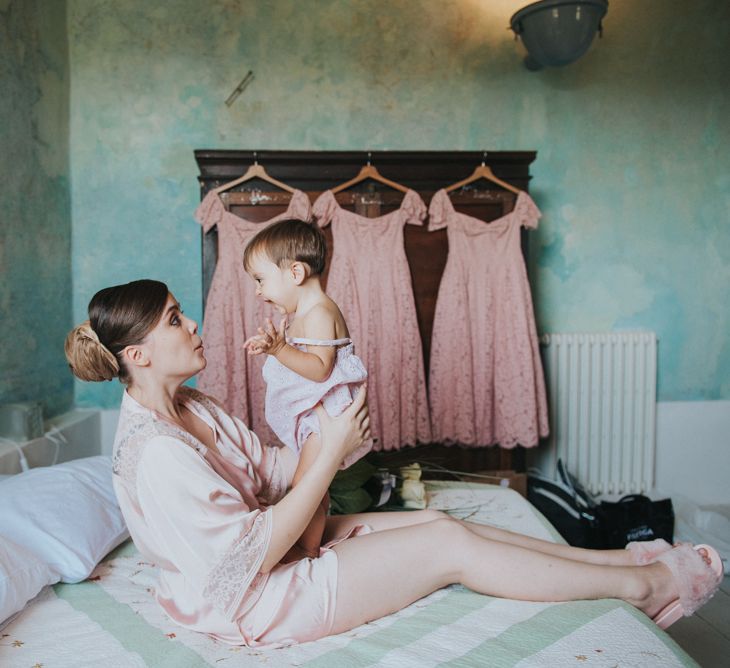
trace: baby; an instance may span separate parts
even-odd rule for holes
[[[325,268],[326,242],[322,231],[314,225],[299,220],[285,219],[267,226],[252,238],[244,252],[244,268],[255,281],[257,295],[275,306],[283,316],[277,329],[269,318],[244,345],[250,355],[268,354],[262,373],[267,385],[265,408],[266,420],[282,442],[300,456],[293,482],[295,486],[317,457],[320,445],[319,422],[312,409],[320,402],[330,415],[337,416],[351,403],[357,388],[368,378],[363,363],[355,354],[345,320],[339,308],[325,293],[321,284],[321,275]],[[291,560],[318,556],[326,519],[327,501],[325,496],[307,528],[287,557]],[[370,440],[342,464],[344,468],[363,456],[373,446]]]

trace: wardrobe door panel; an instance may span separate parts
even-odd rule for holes
[[[428,206],[434,193],[440,189],[465,178],[484,160],[496,176],[523,190],[528,190],[530,178],[529,169],[536,156],[532,151],[502,151],[485,154],[481,151],[331,151],[195,150],[195,157],[200,169],[199,182],[202,199],[208,191],[240,176],[257,159],[271,176],[305,192],[312,203],[325,190],[354,177],[369,159],[383,176],[415,190]],[[428,372],[432,326],[439,286],[448,254],[447,234],[445,230],[428,232],[426,219],[423,226],[405,225],[405,249],[410,271],[426,367]],[[524,449],[442,447],[439,443],[418,448],[418,459],[460,470],[525,468]],[[286,210],[290,195],[263,182],[252,181],[239,185],[239,191],[230,191],[222,196],[230,211],[249,220],[266,220]],[[489,223],[511,211],[514,205],[515,195],[488,181],[481,180],[449,195],[456,210]],[[367,217],[382,215],[399,208],[404,194],[369,180],[336,195],[339,205]],[[206,298],[217,259],[217,234],[215,228],[202,237],[203,293]],[[394,461],[413,462],[414,454],[409,449],[379,454]],[[333,248],[331,228],[327,227],[324,232],[328,242],[328,268]],[[523,255],[527,246],[527,231],[521,232]]]

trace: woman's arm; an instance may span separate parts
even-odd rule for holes
[[[261,571],[267,572],[276,565],[298,539],[306,528],[320,503],[343,459],[357,448],[370,436],[368,411],[366,403],[366,389],[362,387],[351,404],[338,418],[331,418],[320,405],[315,409],[321,425],[321,447],[319,455],[310,468],[303,474],[296,487],[289,491],[285,497],[270,509],[273,515],[271,537],[268,550],[261,567]]]

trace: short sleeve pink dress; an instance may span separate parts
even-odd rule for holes
[[[547,403],[529,283],[520,246],[521,227],[535,228],[541,214],[530,196],[523,191],[518,194],[513,211],[489,223],[456,211],[446,191],[440,190],[433,196],[429,210],[429,230],[447,229],[449,254],[439,289],[433,325],[429,385],[432,426],[436,441],[474,446],[500,445],[505,448],[535,446],[548,432]]]
[[[368,395],[372,432],[377,439],[374,450],[394,450],[406,445],[430,442],[431,436],[422,348],[409,269],[404,246],[404,224],[422,225],[426,215],[426,206],[415,191],[408,190],[399,209],[379,217],[369,218],[341,208],[331,191],[325,191],[314,204],[313,213],[321,227],[331,224],[334,243],[333,254],[327,285],[327,294],[337,303],[345,318],[354,344],[369,374]]]
[[[219,196],[213,192],[208,193],[194,214],[205,232],[217,225],[218,231],[218,259],[207,300],[202,332],[207,366],[198,376],[197,388],[217,398],[229,412],[245,421],[266,442],[277,442],[276,436],[266,422],[264,401],[266,388],[261,374],[265,356],[248,356],[242,344],[255,333],[266,317],[275,317],[274,308],[255,296],[255,282],[246,274],[242,262],[243,252],[250,239],[267,224],[286,218],[311,220],[311,206],[307,197],[302,191],[295,191],[285,212],[265,222],[251,222],[227,211]]]

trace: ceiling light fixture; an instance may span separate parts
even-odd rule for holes
[[[530,70],[538,70],[547,67],[563,66],[575,61],[587,51],[596,33],[602,34],[601,22],[607,11],[609,0],[542,0],[528,5],[515,13],[510,19],[510,27],[522,41],[528,53],[525,59],[525,65]]]

